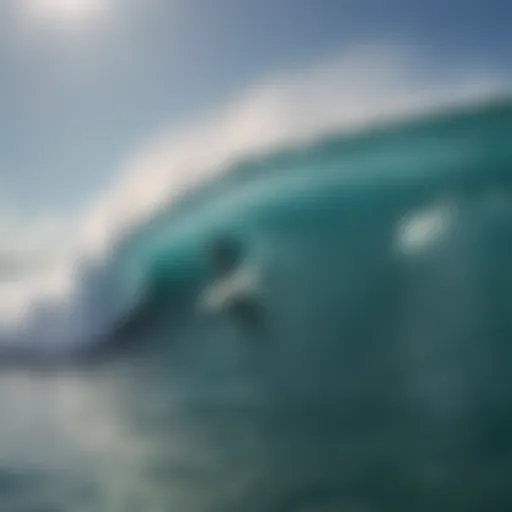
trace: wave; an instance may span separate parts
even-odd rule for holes
[[[509,152],[505,139],[511,123],[511,106],[507,98],[489,103],[484,100],[505,89],[501,79],[483,80],[461,76],[446,85],[427,80],[413,59],[366,45],[312,70],[306,78],[287,77],[264,84],[239,103],[212,116],[212,121],[197,123],[172,138],[167,136],[132,162],[123,178],[87,215],[73,256],[40,281],[31,278],[3,289],[11,306],[17,294],[20,307],[10,316],[1,310],[3,357],[13,354],[48,356],[79,351],[97,343],[117,344],[136,328],[144,329],[165,312],[173,311],[175,320],[183,315],[208,272],[204,244],[219,232],[232,231],[246,241],[269,236],[262,225],[287,232],[306,227],[320,214],[325,222],[343,223],[346,215],[371,213],[375,201],[393,201],[387,207],[396,221],[408,210],[441,194],[456,194],[463,190],[508,185]],[[493,173],[488,170],[489,153],[497,164]],[[395,186],[395,194],[381,194]],[[416,116],[413,121],[401,121]]]

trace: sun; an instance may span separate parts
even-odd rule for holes
[[[96,17],[106,10],[108,0],[25,0],[27,9],[33,16],[44,19],[52,19],[66,23],[74,21],[81,21]]]

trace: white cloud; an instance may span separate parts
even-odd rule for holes
[[[40,289],[47,292],[53,290],[65,291],[63,273],[70,272],[67,263],[71,257],[75,242],[76,220],[55,215],[43,215],[31,218],[23,216],[11,209],[0,214],[0,320],[10,320],[15,319],[26,310]]]

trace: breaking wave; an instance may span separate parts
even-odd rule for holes
[[[351,244],[351,248],[377,268],[391,249],[410,258],[449,230],[450,224],[463,218],[464,203],[481,192],[493,207],[507,208],[512,152],[508,139],[512,125],[512,107],[501,81],[462,76],[447,85],[429,79],[411,56],[366,45],[319,66],[306,75],[273,80],[249,93],[244,100],[172,136],[166,136],[132,162],[122,180],[97,203],[87,215],[70,257],[55,265],[52,270],[1,283],[2,350],[5,357],[31,354],[56,355],[107,342],[116,344],[135,328],[147,329],[163,317],[179,318],[190,314],[197,292],[206,284],[208,241],[226,231],[238,237],[257,261],[258,247],[271,248],[269,257],[289,269],[296,265],[298,240],[316,235],[319,229],[332,231],[335,243]],[[293,295],[292,281],[284,288]],[[277,302],[286,303],[276,290]]]

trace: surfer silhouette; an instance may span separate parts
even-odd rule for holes
[[[203,294],[201,302],[203,307],[210,312],[223,314],[228,317],[246,334],[255,334],[260,331],[263,325],[264,310],[259,291],[261,285],[254,269],[249,267],[244,257],[244,250],[241,243],[233,237],[223,236],[214,240],[210,246],[209,253],[213,283],[209,287]]]

